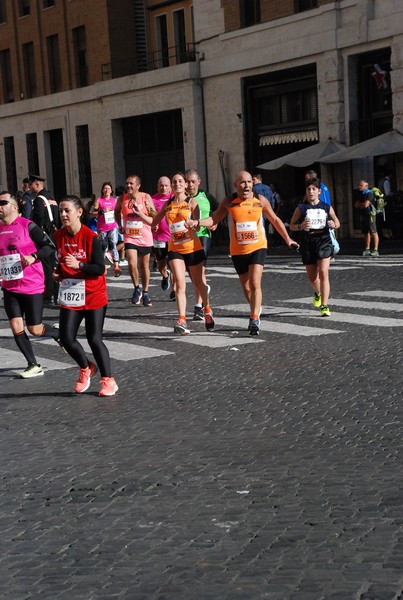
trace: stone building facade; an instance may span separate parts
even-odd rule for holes
[[[196,166],[210,191],[220,197],[230,190],[235,172],[244,167],[254,172],[260,164],[330,137],[350,145],[394,128],[403,133],[403,6],[400,0],[198,0],[188,1],[122,0],[118,3],[105,0],[34,0],[22,2],[0,0],[0,188],[18,188],[29,170],[43,174],[58,198],[66,192],[86,196],[98,192],[104,179],[123,185],[127,173],[140,173],[144,190],[154,193],[157,176]],[[351,192],[358,178],[368,178],[373,185],[387,167],[395,173],[397,190],[403,187],[402,154],[365,160],[322,168],[320,173],[330,189],[342,224],[342,236],[355,235]],[[276,180],[285,195],[295,198],[301,193],[303,170],[289,168],[263,174],[267,180]],[[30,13],[20,15],[20,8]]]

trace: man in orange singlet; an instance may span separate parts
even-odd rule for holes
[[[201,226],[212,227],[228,216],[230,235],[230,253],[236,271],[239,277],[243,292],[250,306],[250,315],[248,329],[250,335],[258,335],[260,330],[260,317],[262,301],[261,282],[266,255],[267,241],[263,221],[263,215],[267,218],[282,237],[289,248],[299,246],[289,236],[283,223],[275,214],[268,200],[262,195],[255,195],[253,191],[253,183],[251,174],[245,171],[241,171],[236,174],[234,185],[237,193],[223,199],[212,216],[198,220],[189,220],[186,225],[193,230]]]

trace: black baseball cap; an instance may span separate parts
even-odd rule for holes
[[[44,182],[45,180],[45,178],[44,178],[39,175],[29,173],[29,182],[31,183],[35,181],[37,181]]]

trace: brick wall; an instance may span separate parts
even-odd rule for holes
[[[295,14],[294,9],[294,0],[260,0],[261,23],[267,22]],[[222,8],[224,9],[225,19],[225,29],[227,32],[236,30],[240,28],[240,0],[221,0]],[[319,7],[333,1],[334,0],[318,0]]]
[[[134,11],[134,4],[132,0],[119,0],[119,10],[116,10],[117,6],[116,0],[108,0],[109,39],[110,45],[111,62],[115,71],[121,75],[125,75],[134,72],[130,68],[135,64],[136,58],[136,44],[134,22],[135,22]]]
[[[109,17],[106,0],[71,0],[67,3],[57,2],[54,7],[43,9],[42,0],[31,0],[31,10],[29,15],[18,18],[17,3],[13,0],[6,2],[7,22],[0,25],[0,50],[10,49],[13,78],[14,97],[16,101],[27,97],[22,45],[32,42],[34,49],[36,89],[36,97],[50,94],[49,70],[46,37],[58,34],[62,91],[77,87],[76,82],[76,69],[74,60],[73,39],[72,30],[76,27],[85,26],[89,84],[102,80],[101,65],[110,62]],[[0,89],[0,103],[3,99],[3,90]],[[119,14],[115,4],[114,17]],[[127,16],[120,22],[128,21]],[[118,36],[114,35],[115,44]],[[0,87],[3,81],[0,77]],[[115,18],[114,23],[119,21]]]

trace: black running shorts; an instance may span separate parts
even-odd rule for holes
[[[266,257],[266,248],[262,248],[248,254],[236,255],[232,255],[232,261],[235,269],[238,275],[242,275],[248,272],[250,265],[255,264],[264,265]]]
[[[303,265],[311,265],[316,264],[317,260],[333,257],[333,246],[331,241],[330,234],[327,232],[319,235],[314,235],[306,234],[302,236],[300,247],[300,252],[302,259]]]
[[[11,292],[3,288],[4,298],[4,305],[5,311],[9,320],[16,318],[25,318],[26,325],[33,326],[42,324],[43,306],[43,301],[44,297],[43,293],[39,294],[24,294]]]
[[[204,250],[201,249],[191,253],[183,254],[173,251],[169,251],[167,257],[168,261],[175,259],[180,259],[184,261],[187,268],[197,265],[205,261],[206,258]]]
[[[140,256],[144,256],[148,254],[150,254],[153,249],[153,247],[152,246],[148,247],[139,246],[129,243],[125,243],[125,251],[130,250],[136,250]]]

